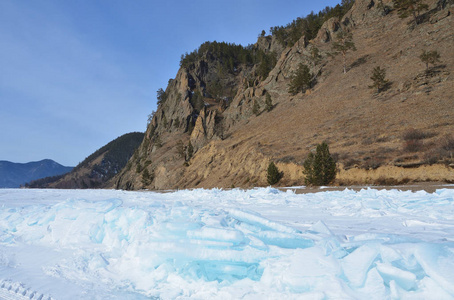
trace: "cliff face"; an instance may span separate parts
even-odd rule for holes
[[[304,181],[301,171],[303,160],[316,144],[326,140],[329,144],[331,152],[335,153],[340,171],[338,183],[373,183],[385,176],[376,169],[397,168],[392,177],[396,180],[454,180],[449,158],[451,136],[454,128],[453,67],[453,4],[448,1],[427,1],[430,9],[423,13],[417,26],[410,18],[400,19],[392,8],[392,1],[357,0],[342,19],[332,18],[326,21],[312,41],[303,36],[290,47],[283,47],[274,36],[260,37],[255,45],[230,55],[231,59],[216,45],[202,45],[196,55],[187,55],[175,78],[169,81],[165,94],[147,129],[143,143],[122,172],[111,181],[111,186],[124,189],[253,186],[266,184],[266,167],[271,159],[285,172],[281,185],[300,184]],[[288,85],[300,62],[307,65],[314,76],[313,88],[294,96],[288,93]],[[347,53],[347,74],[342,74],[342,56],[332,56],[332,45],[339,31],[351,32],[357,51]],[[370,89],[372,69],[377,66],[386,69],[386,76],[390,83],[384,91],[377,93]],[[438,50],[442,61],[427,72],[419,57],[424,50]],[[409,140],[404,135],[412,129],[425,134],[417,151],[406,149]],[[408,166],[435,164],[433,174],[422,175]],[[267,94],[272,97],[272,111],[265,110]],[[262,71],[271,65],[273,69]]]

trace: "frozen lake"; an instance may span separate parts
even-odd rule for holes
[[[332,191],[303,194],[269,188],[249,190],[185,190],[166,193],[101,190],[46,190],[0,189],[0,299],[204,299],[454,299],[454,189],[437,189],[434,193],[372,189]]]

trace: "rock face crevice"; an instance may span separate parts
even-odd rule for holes
[[[219,138],[220,133],[216,132],[216,120],[217,110],[207,110],[205,107],[200,113],[197,118],[195,125],[190,137],[190,140],[193,147],[194,151],[196,151],[206,145],[209,141],[214,139],[215,137]]]
[[[276,58],[276,62],[265,78],[259,76],[260,63],[235,63],[234,68],[226,68],[230,63],[212,51],[199,52],[196,59],[181,67],[165,89],[166,99],[159,105],[150,122],[143,142],[126,167],[112,182],[112,187],[128,189],[150,188],[157,189],[199,187],[221,187],[266,185],[265,169],[271,159],[285,172],[281,184],[301,184],[305,181],[299,169],[306,156],[316,144],[327,140],[331,151],[337,155],[339,168],[354,166],[365,169],[375,166],[395,166],[400,163],[421,163],[435,152],[444,137],[454,131],[453,85],[454,57],[452,50],[454,31],[452,24],[454,7],[450,3],[441,8],[438,1],[430,0],[426,20],[414,28],[409,19],[400,19],[393,9],[391,0],[376,1],[357,0],[349,11],[340,19],[335,17],[326,21],[312,41],[303,36],[289,47],[283,47],[274,36],[259,37],[256,43],[248,48],[254,53],[261,51]],[[422,50],[439,50],[443,62],[430,82],[424,87],[414,85],[415,78],[424,78],[424,65],[418,60]],[[343,74],[341,56],[332,56],[332,44],[341,30],[351,32],[357,51],[347,54],[347,73]],[[305,94],[289,95],[288,86],[300,63],[307,65],[313,75],[313,85]],[[410,127],[431,133],[433,137],[424,142],[425,148],[418,153],[405,153],[403,135]],[[391,84],[389,89],[377,95],[369,88],[371,72],[376,65],[386,69]],[[272,100],[272,111],[265,110],[265,101],[268,93]],[[354,177],[359,181],[368,182],[368,175]]]

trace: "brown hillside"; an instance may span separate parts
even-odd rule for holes
[[[52,178],[34,186],[40,188],[82,189],[87,188],[102,188],[107,186],[109,180],[122,170],[135,151],[143,140],[144,134],[137,132],[132,132],[119,137],[105,145],[93,153],[69,172],[63,176],[58,178]]]
[[[372,1],[358,0],[341,21],[331,19],[325,23],[316,39],[308,42],[304,37],[291,48],[283,49],[274,46],[280,54],[277,64],[266,79],[251,86],[238,83],[236,95],[227,108],[218,108],[199,112],[191,137],[182,127],[164,130],[159,125],[163,117],[171,114],[186,117],[191,109],[188,100],[166,103],[166,107],[159,109],[137,154],[129,162],[127,167],[111,184],[118,188],[138,189],[143,187],[155,189],[201,187],[245,187],[266,185],[266,168],[272,159],[285,174],[279,185],[303,185],[302,163],[309,152],[320,142],[327,141],[338,162],[339,169],[336,184],[367,183],[391,183],[411,181],[454,181],[453,157],[454,145],[454,5],[449,3],[442,7],[435,1],[427,1],[431,10],[423,14],[421,24],[415,25],[411,18],[400,19],[394,10],[387,14]],[[290,95],[287,91],[291,76],[300,62],[310,64],[312,72],[319,73],[315,86],[304,94]],[[357,51],[347,53],[347,74],[342,73],[342,56],[329,57],[336,32],[342,30],[352,32]],[[378,94],[370,88],[372,71],[376,65],[386,69],[386,78],[390,80],[389,88]],[[175,95],[191,89],[185,76],[190,73],[181,68],[173,85],[168,87],[169,94]],[[419,57],[424,50],[438,50],[442,61],[427,72]],[[137,172],[136,165],[146,165],[155,178],[147,185],[142,179],[143,174]],[[186,164],[183,149],[190,141],[196,146],[194,155]],[[316,46],[323,55],[320,64],[311,63],[310,50]],[[263,111],[266,91],[271,95],[275,108],[269,112]],[[252,113],[253,102],[259,103],[262,111],[257,116]],[[228,82],[242,82],[241,73]],[[259,39],[258,47],[263,47],[264,41]],[[391,1],[383,1],[387,5],[392,6]]]

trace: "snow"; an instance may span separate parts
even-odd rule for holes
[[[196,189],[159,193],[146,191],[134,192],[107,190],[42,190],[0,189],[0,299],[315,299],[454,299],[454,189],[444,188],[433,193],[372,189],[333,191],[303,194],[269,188],[247,190]]]

